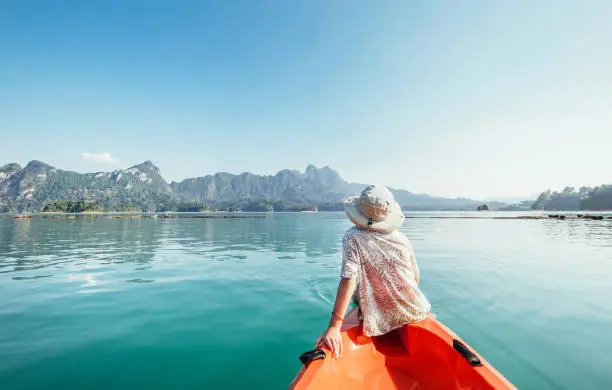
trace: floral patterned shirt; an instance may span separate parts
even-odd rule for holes
[[[341,278],[355,278],[357,283],[356,291],[353,298],[359,306],[363,317],[363,333],[367,336],[375,336],[384,334],[401,327],[408,323],[423,320],[430,311],[431,306],[427,299],[418,287],[420,275],[412,245],[405,235],[398,231],[388,234],[383,234],[352,227],[345,234],[343,238],[343,255],[341,273]]]

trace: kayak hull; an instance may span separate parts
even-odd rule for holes
[[[448,328],[432,317],[427,317],[425,320],[410,324],[386,335],[372,338],[364,336],[360,326],[342,330],[344,352],[340,359],[334,359],[328,349],[321,350],[326,356],[321,360],[322,354],[314,354],[319,360],[303,360],[304,364],[289,386],[291,390],[336,389],[369,389],[373,390],[382,389],[515,389],[515,387],[491,365]]]

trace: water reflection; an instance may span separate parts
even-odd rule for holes
[[[342,234],[349,225],[341,212],[316,215],[284,214],[274,215],[261,219],[184,219],[152,220],[99,218],[80,220],[43,219],[14,221],[9,219],[0,219],[0,273],[9,273],[14,280],[32,280],[51,276],[64,268],[74,271],[106,273],[118,265],[129,265],[136,275],[125,280],[130,282],[153,279],[140,275],[161,266],[177,268],[188,260],[213,260],[217,262],[234,261],[245,265],[255,253],[265,254],[267,261],[272,256],[281,263],[319,263],[329,268],[338,266]],[[583,245],[602,247],[612,247],[612,221],[463,221],[463,226],[480,229],[480,224],[539,224],[548,238]],[[457,222],[452,220],[408,220],[402,229],[418,248],[421,241],[434,237],[448,244],[457,241]],[[426,243],[425,248],[435,249]]]
[[[338,225],[336,219],[329,218],[325,221],[318,220],[314,217],[295,215],[282,215],[259,219],[227,220],[181,220],[170,221],[176,231],[174,235],[182,238],[176,241],[188,251],[195,254],[207,254],[212,252],[271,251],[277,253],[279,258],[292,258],[287,254],[302,253],[308,257],[318,257],[336,254],[342,233],[343,224]]]
[[[85,289],[97,289],[103,291],[118,278],[125,276],[122,282],[131,284],[152,283],[161,275],[181,280],[180,276],[197,273],[207,276],[228,275],[250,267],[253,275],[262,275],[267,266],[287,267],[293,262],[308,264],[320,262],[323,268],[337,267],[339,260],[340,242],[343,232],[348,226],[345,218],[337,214],[321,215],[280,214],[261,219],[114,219],[98,218],[73,220],[59,219],[41,219],[18,221],[0,220],[0,273],[9,273],[13,281],[31,281],[56,275]],[[222,269],[213,263],[231,262]],[[323,260],[334,256],[333,260]]]
[[[256,219],[116,219],[96,218],[79,220],[43,219],[14,221],[0,218],[0,274],[8,274],[12,281],[33,282],[40,279],[57,279],[77,283],[80,288],[104,291],[155,282],[208,278],[268,278],[271,272],[285,276],[287,282],[296,280],[295,273],[302,272],[304,277],[299,281],[312,290],[322,280],[336,277],[340,262],[341,239],[349,223],[342,213],[312,214],[278,214]],[[471,266],[467,263],[451,261],[456,256],[473,257],[473,250],[497,252],[497,260],[488,262],[483,270],[489,277],[502,278],[504,259],[519,256],[517,246],[508,240],[515,240],[517,245],[534,244],[517,233],[542,229],[550,241],[574,243],[578,249],[586,245],[604,248],[612,246],[612,221],[569,221],[421,220],[407,220],[402,229],[414,243],[421,266],[426,273],[430,266],[454,267],[458,272]],[[508,235],[506,242],[494,239],[500,235]],[[447,272],[433,275],[445,278]]]
[[[612,220],[594,221],[572,220],[564,221],[541,221],[543,229],[547,237],[553,240],[564,240],[581,245],[586,244],[597,247],[612,247]]]
[[[44,278],[58,279],[76,286],[83,292],[101,292],[114,290],[106,286],[115,282],[113,273],[121,275],[117,270],[116,265],[125,264],[135,264],[142,269],[146,269],[146,265],[155,261],[155,254],[164,230],[155,227],[157,220],[115,220],[100,218],[75,220],[58,219],[10,220],[0,220],[0,273],[10,274],[13,281],[31,282]]]

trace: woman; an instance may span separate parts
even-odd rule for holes
[[[397,230],[404,219],[403,212],[390,191],[384,186],[370,185],[364,189],[360,196],[351,198],[346,202],[346,214],[355,226],[351,227],[343,236],[343,253],[341,275],[334,306],[328,328],[317,340],[317,347],[328,346],[335,358],[339,358],[342,354],[341,328],[348,305],[351,299],[358,305],[364,333],[368,337],[386,334],[409,323],[425,319],[431,307],[427,299],[419,289],[419,271],[412,246],[406,236]]]

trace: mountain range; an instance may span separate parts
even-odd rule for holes
[[[14,162],[0,167],[0,212],[76,211],[96,210],[101,211],[120,211],[129,210],[160,211],[177,210],[181,211],[216,210],[269,211],[307,210],[317,208],[321,210],[342,210],[342,201],[348,196],[358,194],[366,185],[344,181],[337,172],[328,167],[318,168],[310,164],[303,172],[286,168],[273,175],[258,175],[251,173],[233,174],[224,172],[168,183],[162,176],[159,168],[149,161],[125,169],[108,172],[80,173],[58,169],[36,159],[23,167]],[[446,198],[412,193],[406,190],[390,188],[398,202],[406,210],[475,210],[481,202],[464,198]],[[504,207],[502,202],[488,202],[490,209]]]

